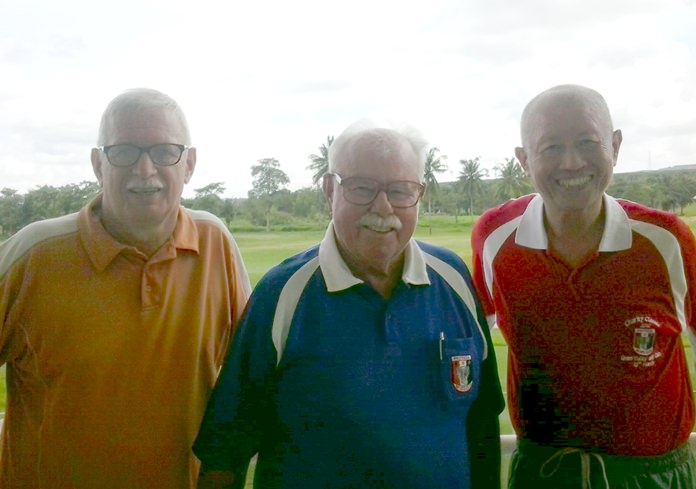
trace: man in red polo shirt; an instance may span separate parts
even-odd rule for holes
[[[497,322],[509,345],[508,393],[510,414],[520,442],[511,462],[510,488],[577,488],[696,488],[694,460],[687,441],[695,420],[692,391],[680,332],[685,331],[693,338],[695,328],[693,286],[696,275],[696,246],[690,229],[675,215],[609,196],[605,192],[611,180],[622,139],[621,131],[614,130],[607,104],[598,92],[581,86],[563,85],[542,92],[525,107],[521,123],[522,147],[516,148],[516,155],[538,192],[503,204],[484,213],[472,232],[474,283],[490,324]]]

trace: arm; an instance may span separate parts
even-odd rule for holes
[[[499,408],[494,409],[485,402],[477,402],[472,407],[467,420],[467,433],[470,452],[472,489],[499,489],[501,480],[500,430],[498,418]],[[493,390],[493,386],[483,387],[493,379],[484,373],[482,380],[482,388]],[[483,397],[488,393],[482,393]]]
[[[13,324],[17,322],[17,314],[12,310],[16,307],[21,308],[24,301],[23,297],[31,296],[31,294],[19,295],[23,284],[27,284],[25,277],[26,260],[21,260],[21,263],[15,262],[16,257],[11,254],[11,250],[7,248],[7,240],[0,248],[0,365],[7,363],[18,357],[25,350],[26,346],[23,335],[16,335]],[[14,316],[14,321],[10,318]]]
[[[479,317],[488,347],[488,355],[482,366],[481,385],[478,398],[472,406],[467,419],[467,433],[470,450],[472,489],[500,489],[501,479],[500,431],[498,417],[504,408],[504,401],[497,370],[495,351],[490,332],[480,312]]]
[[[696,291],[694,287],[696,283],[696,241],[693,234],[688,226],[680,220],[680,243],[684,266],[688,290],[685,298],[685,318],[687,325],[685,331],[692,347],[696,350],[696,326],[695,299]],[[696,382],[696,379],[691,380]]]
[[[479,219],[474,225],[471,236],[472,256],[472,266],[471,273],[473,288],[482,308],[487,320],[488,326],[491,327],[495,324],[495,304],[492,296],[488,289],[485,272],[484,255],[485,232],[483,220]]]
[[[267,317],[275,310],[267,303],[275,297],[266,292],[252,296],[236,330],[227,356],[208,404],[193,450],[202,463],[200,487],[242,488],[245,484],[246,472],[250,458],[259,450],[264,431],[268,427],[270,414],[273,408],[269,402],[268,389],[275,371],[276,354],[270,336],[270,326],[273,321]]]
[[[234,259],[232,265],[230,281],[233,285],[232,291],[233,295],[231,299],[232,307],[232,324],[236,325],[242,315],[251,293],[251,288],[247,270],[236,241],[229,235],[230,242],[229,245],[231,250],[231,254]]]

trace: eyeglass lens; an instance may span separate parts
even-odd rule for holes
[[[341,180],[341,185],[345,190],[345,194],[348,201],[360,205],[365,205],[371,203],[383,188],[389,201],[393,206],[400,207],[409,207],[415,205],[418,201],[421,195],[422,189],[422,185],[416,182],[410,181],[396,181],[383,185],[371,179],[359,177],[352,177]]]
[[[180,159],[185,148],[183,145],[171,144],[160,144],[147,147],[141,147],[129,144],[121,144],[105,147],[104,150],[110,163],[116,166],[130,166],[136,163],[140,158],[143,152],[147,152],[153,163],[160,166],[170,166],[176,164]]]

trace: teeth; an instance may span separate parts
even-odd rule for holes
[[[559,180],[560,185],[566,188],[570,188],[575,187],[582,186],[586,184],[591,181],[591,176],[583,176],[585,177],[580,177],[569,179]]]
[[[367,226],[370,230],[381,233],[385,233],[390,231],[394,228],[390,227],[381,227],[371,226]]]
[[[161,189],[157,188],[154,188],[151,187],[147,188],[133,188],[129,190],[135,193],[154,193],[159,191]]]

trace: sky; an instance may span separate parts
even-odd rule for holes
[[[276,158],[289,178],[291,191],[312,185],[308,156],[355,120],[368,117],[407,123],[417,128],[446,158],[448,169],[438,180],[455,181],[461,169],[460,160],[478,157],[491,176],[519,144],[519,117],[526,103],[539,92],[556,84],[573,83],[589,86],[603,94],[624,137],[616,173],[696,164],[696,0],[308,0],[198,1],[128,0],[105,2],[97,0],[4,0],[0,8],[0,187],[24,192],[43,185],[59,186],[94,179],[89,158],[102,112],[113,96],[132,87],[152,87],[173,96],[185,110],[198,156],[195,174],[183,194],[192,197],[197,189],[220,181],[226,186],[224,197],[245,197],[252,186],[251,167],[263,158]]]

